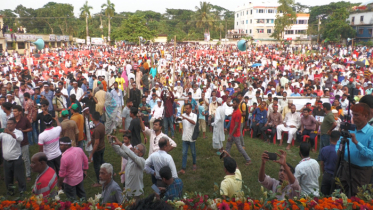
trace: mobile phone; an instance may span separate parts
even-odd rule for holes
[[[156,194],[160,194],[160,191],[158,187],[154,184],[150,187],[154,190],[154,191]]]
[[[269,160],[277,160],[277,154],[275,153],[265,152],[268,154]]]
[[[109,141],[112,145],[114,142],[114,138],[111,136],[107,137],[109,138]]]

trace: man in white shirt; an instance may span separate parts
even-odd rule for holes
[[[3,133],[0,134],[0,139],[2,147],[4,161],[3,162],[4,168],[5,182],[7,190],[7,194],[13,196],[14,194],[14,188],[10,187],[14,184],[13,181],[13,177],[15,177],[18,183],[19,187],[19,191],[21,196],[26,189],[26,185],[25,172],[24,162],[22,158],[21,146],[20,145],[23,140],[23,135],[22,131],[15,129],[16,125],[16,121],[14,117],[8,119],[6,128],[5,128]]]
[[[335,90],[334,91],[334,96],[339,95],[340,95],[341,98],[343,94],[343,91],[340,89],[342,89],[342,85],[338,84],[340,85],[337,85],[337,89]]]
[[[183,128],[182,139],[183,143],[182,148],[182,169],[178,172],[181,174],[185,174],[185,172],[187,161],[187,157],[189,146],[191,149],[191,151],[193,159],[193,171],[196,171],[197,167],[196,166],[196,155],[195,140],[197,139],[192,139],[194,129],[196,125],[197,119],[197,115],[193,113],[192,112],[192,104],[188,103],[184,105],[184,109],[185,113],[181,115]]]
[[[162,167],[166,166],[170,167],[172,173],[172,177],[174,178],[178,178],[178,177],[175,164],[173,159],[172,156],[167,153],[172,146],[170,144],[169,138],[165,136],[158,140],[159,151],[154,152],[149,156],[145,162],[145,172],[149,174],[154,175],[156,179],[156,183],[152,183],[155,184],[159,187],[164,187],[162,180],[160,176],[159,171]]]
[[[298,129],[300,125],[300,121],[301,119],[299,114],[297,113],[296,112],[296,107],[293,103],[293,105],[291,105],[291,112],[290,112],[285,115],[284,123],[278,125],[276,129],[277,129],[277,140],[281,141],[280,142],[280,147],[282,144],[282,137],[281,135],[283,131],[287,131],[288,133],[288,140],[287,142],[288,144],[286,148],[288,150],[290,150],[290,148],[292,141],[295,136],[296,132]]]
[[[161,99],[157,99],[157,105],[153,107],[152,111],[151,109],[151,114],[152,116],[149,122],[151,130],[152,128],[153,130],[153,124],[156,119],[162,119],[163,117],[164,110],[164,106],[162,106],[162,101]]]
[[[295,169],[295,173],[294,175],[297,179],[301,187],[301,195],[303,196],[312,195],[316,197],[320,196],[319,195],[319,184],[320,168],[319,163],[314,159],[310,159],[309,154],[311,149],[311,145],[310,144],[306,142],[302,142],[300,145],[300,154],[302,158],[302,159],[296,167]]]
[[[72,96],[70,95],[75,94],[77,100],[79,100],[84,93],[82,88],[78,87],[78,83],[77,81],[73,81],[73,89],[70,90],[70,94],[68,95]]]

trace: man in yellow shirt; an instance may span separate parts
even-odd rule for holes
[[[242,190],[242,176],[240,171],[237,167],[236,161],[232,158],[230,156],[226,151],[222,151],[228,156],[224,158],[224,168],[226,175],[221,183],[220,190],[220,194],[222,195],[223,199],[226,199],[226,197],[231,198],[235,196],[242,197],[244,194]]]
[[[124,88],[125,82],[124,78],[121,77],[121,73],[119,71],[117,74],[117,78],[115,79],[115,83],[116,82],[118,83],[118,87],[124,92]]]

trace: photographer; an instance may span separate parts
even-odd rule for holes
[[[348,162],[348,148],[346,144],[344,155],[344,161],[341,163],[343,168],[340,179],[345,192],[349,192],[350,187],[352,192],[352,194],[348,196],[355,196],[358,192],[357,188],[370,183],[371,176],[372,172],[373,160],[373,127],[368,124],[368,122],[370,119],[370,109],[368,105],[364,103],[360,103],[355,105],[351,107],[352,114],[356,128],[354,131],[350,131],[351,138],[348,138],[349,143],[350,157],[350,165]],[[339,155],[340,152],[341,140],[339,140],[336,145],[336,150]],[[346,170],[350,167],[351,171],[351,174],[348,174],[350,170]],[[349,177],[351,178],[351,186],[350,186]]]
[[[281,154],[277,154],[281,159],[272,161],[280,164],[279,177],[279,181],[265,174],[265,165],[269,159],[269,154],[265,152],[262,155],[262,161],[259,173],[259,181],[266,189],[271,190],[275,193],[282,193],[275,197],[279,200],[283,200],[286,196],[290,198],[299,197],[301,189],[298,180],[294,176],[294,168],[290,165],[286,163],[286,152],[282,150],[279,150]],[[284,185],[284,184],[288,183],[285,188],[279,187]]]

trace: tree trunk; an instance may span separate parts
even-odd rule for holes
[[[108,27],[108,41],[110,38],[111,27],[110,22],[110,14],[108,17],[108,24],[109,22]]]
[[[220,42],[221,40],[221,29],[220,31]]]
[[[88,26],[88,17],[86,14],[86,39],[89,35]]]

